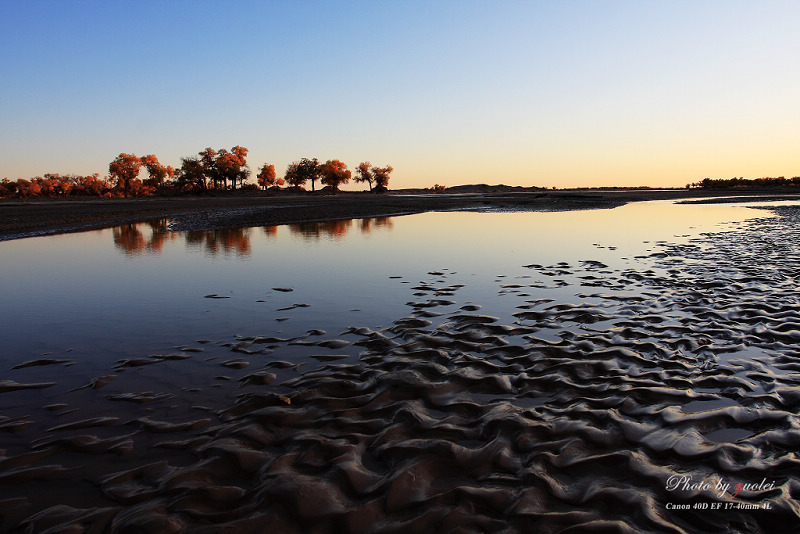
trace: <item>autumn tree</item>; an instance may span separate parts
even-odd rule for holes
[[[72,191],[74,185],[76,181],[74,176],[61,176],[57,174],[55,176],[58,183],[56,190],[57,194],[61,196],[69,196]]]
[[[354,178],[354,182],[367,182],[369,186],[370,191],[372,191],[374,177],[372,173],[371,166],[370,162],[363,162],[358,165],[357,169],[357,174]]]
[[[304,158],[299,161],[291,163],[288,167],[284,176],[286,183],[296,187],[304,186],[307,181],[311,179],[312,187],[312,191],[315,191],[315,180],[322,178],[322,168],[317,158],[310,159]]]
[[[6,198],[14,196],[18,190],[18,186],[17,182],[12,181],[8,178],[4,178],[0,184],[0,196]]]
[[[99,196],[107,195],[110,185],[105,179],[100,178],[99,173],[93,174],[82,177],[78,177],[74,186],[73,187],[73,192],[84,195]]]
[[[115,160],[110,163],[109,170],[111,177],[117,179],[117,187],[121,186],[124,192],[124,196],[127,197],[133,181],[137,179],[142,165],[141,160],[133,154],[129,154],[121,153]]]
[[[315,191],[315,181],[321,178],[322,174],[322,170],[317,158],[310,159],[302,158],[299,164],[299,170],[307,179],[311,180],[312,188],[312,192]]]
[[[223,189],[227,189],[227,185],[230,180],[232,190],[235,189],[237,181],[241,184],[250,176],[250,170],[246,163],[246,157],[249,149],[236,145],[229,151],[226,149],[215,150],[209,147],[199,153],[200,161],[202,164],[205,177],[213,183],[215,189],[220,188],[220,182]]]
[[[72,189],[72,180],[67,176],[62,176],[57,173],[47,173],[42,177],[37,177],[32,180],[39,185],[41,195],[47,197],[51,197],[68,196]]]
[[[179,191],[206,191],[207,186],[205,168],[203,163],[199,157],[194,156],[181,158],[181,166],[176,172],[176,185]]]
[[[149,178],[145,182],[145,184],[151,187],[156,188],[162,187],[166,178],[171,173],[172,167],[166,167],[160,164],[156,156],[151,154],[141,157],[142,166],[144,166],[148,173]]]
[[[217,153],[214,163],[214,169],[217,175],[223,181],[223,188],[227,189],[227,183],[230,179],[232,189],[236,189],[236,181],[242,183],[250,176],[250,170],[246,163],[246,157],[249,149],[235,145],[230,152],[225,149],[220,149]]]
[[[309,178],[304,167],[301,167],[301,162],[293,162],[288,166],[284,176],[285,182],[294,187],[304,187]]]
[[[376,185],[374,190],[378,193],[384,193],[388,188],[389,176],[394,169],[389,165],[385,167],[372,167],[372,172]]]
[[[250,169],[246,162],[246,157],[249,151],[248,149],[237,145],[230,150],[233,157],[233,161],[238,167],[232,175],[234,178],[233,184],[235,190],[235,181],[239,180],[240,188],[250,175]]]
[[[19,197],[26,198],[33,196],[37,196],[41,193],[41,189],[39,185],[35,180],[31,181],[23,179],[17,179],[17,193]]]
[[[283,178],[277,178],[274,165],[268,164],[264,164],[261,169],[257,177],[258,184],[265,189],[277,185],[279,186],[285,183]]]
[[[320,166],[322,176],[321,181],[322,183],[331,187],[334,194],[338,191],[339,185],[348,183],[351,176],[351,171],[347,170],[347,166],[342,162],[338,160],[328,160],[326,163]]]
[[[373,191],[373,182],[375,185],[375,191],[379,193],[385,192],[388,187],[389,175],[393,170],[392,166],[380,167],[371,166],[370,162],[361,162],[357,168],[357,175],[353,180],[357,182],[367,182],[371,191]]]
[[[216,166],[217,151],[209,147],[199,153],[200,161],[202,165],[204,176],[212,182],[215,189],[217,188],[221,177],[218,172]]]

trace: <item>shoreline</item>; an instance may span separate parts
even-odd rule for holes
[[[614,208],[631,202],[668,199],[694,201],[709,197],[730,197],[730,201],[742,201],[743,196],[749,198],[800,198],[794,191],[756,190],[737,190],[709,191],[700,189],[650,190],[549,190],[518,192],[414,194],[395,191],[382,195],[354,192],[341,192],[335,196],[310,193],[295,195],[227,195],[196,197],[113,199],[45,199],[0,201],[0,241],[89,230],[159,218],[173,218],[172,230],[206,230],[236,227],[265,226],[384,216],[394,216],[436,211],[501,209],[523,211],[559,211]]]

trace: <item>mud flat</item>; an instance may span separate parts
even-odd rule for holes
[[[616,269],[597,261],[520,266],[530,277],[497,279],[514,321],[502,321],[459,297],[464,288],[447,269],[429,270],[427,279],[408,284],[408,312],[386,329],[359,323],[334,333],[313,329],[299,336],[279,337],[266,327],[262,335],[185,341],[172,352],[125,358],[97,375],[80,377],[81,363],[67,354],[18,362],[0,382],[0,398],[7,407],[0,421],[4,445],[0,462],[0,529],[9,532],[670,532],[788,532],[800,529],[800,463],[795,456],[800,439],[800,296],[800,208],[784,207],[731,231],[705,234],[684,244],[660,242],[633,267]],[[537,289],[556,284],[571,286],[580,302],[561,302],[535,295]],[[281,312],[290,316],[307,303],[300,302]]]

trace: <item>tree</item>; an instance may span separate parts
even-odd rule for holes
[[[302,187],[308,179],[299,172],[299,162],[294,162],[289,164],[285,173],[284,178],[285,182],[294,187]]]
[[[257,177],[258,184],[265,189],[277,185],[283,185],[284,181],[282,178],[278,179],[275,170],[274,165],[268,164],[264,164],[261,169]]]
[[[236,189],[236,182],[239,181],[240,185],[250,176],[250,170],[246,163],[246,157],[248,153],[248,149],[237,145],[229,152],[222,148],[218,153],[215,163],[216,168],[223,181],[225,188],[227,188],[227,181],[230,180],[232,189]]]
[[[384,193],[388,188],[389,176],[394,169],[389,165],[385,167],[373,167],[372,172],[374,179],[376,183],[375,191],[379,193]]]
[[[236,157],[225,149],[220,149],[214,162],[214,168],[217,175],[222,182],[222,188],[227,190],[227,183],[229,179],[233,179],[233,189],[235,189],[236,169],[237,165],[236,161]]]
[[[315,181],[320,178],[321,174],[320,166],[317,158],[310,159],[304,158],[297,162],[292,163],[288,166],[284,177],[286,182],[295,187],[304,186],[309,179],[312,181],[312,191],[315,191]]]
[[[229,151],[225,149],[221,149],[217,151],[209,147],[199,153],[200,161],[202,163],[204,175],[213,183],[215,189],[220,188],[220,182],[223,189],[227,189],[227,184],[230,180],[232,190],[235,189],[237,181],[241,184],[250,176],[250,170],[246,163],[246,157],[248,153],[248,149],[237,145]]]
[[[357,170],[358,175],[354,177],[354,181],[359,182],[367,182],[369,186],[370,191],[372,191],[374,177],[372,173],[371,166],[370,162],[363,162],[358,165]]]
[[[62,176],[57,173],[47,173],[42,177],[38,177],[33,180],[40,186],[40,194],[47,197],[66,196],[70,194],[72,187],[72,182],[68,176]]]
[[[23,179],[17,179],[17,193],[20,197],[27,198],[31,196],[37,196],[41,193],[41,189],[39,184],[34,180],[30,181]]]
[[[351,171],[347,170],[347,166],[342,162],[338,160],[329,160],[320,167],[322,177],[321,181],[322,183],[331,187],[334,194],[338,191],[339,185],[349,182],[351,175]]]
[[[311,179],[312,188],[312,192],[315,191],[315,181],[321,177],[321,170],[319,162],[317,158],[310,159],[306,158],[302,158],[298,164],[298,172],[307,179]]]
[[[17,193],[18,189],[18,182],[12,182],[9,178],[4,178],[0,184],[0,196],[5,198],[9,198],[13,196]]]
[[[82,195],[92,195],[100,197],[108,194],[108,192],[110,185],[105,179],[101,179],[98,173],[77,178],[76,183],[72,189]]]
[[[161,165],[156,156],[154,155],[147,155],[140,158],[142,164],[147,171],[149,177],[145,183],[150,186],[156,188],[162,186],[168,174],[168,168]]]
[[[124,192],[124,196],[127,197],[132,183],[138,177],[142,164],[141,160],[133,154],[129,154],[121,153],[115,160],[110,163],[109,170],[111,177],[117,179],[117,187],[122,186]]]
[[[176,173],[176,184],[179,191],[206,191],[207,187],[205,169],[203,162],[196,156],[181,158],[181,166]]]
[[[221,177],[219,175],[216,166],[217,151],[209,147],[199,153],[200,159],[203,169],[203,173],[206,178],[212,181],[215,189],[218,188],[218,184]]]

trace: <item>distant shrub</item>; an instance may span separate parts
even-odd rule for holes
[[[446,189],[446,186],[437,184],[436,183],[433,187],[424,189],[424,191],[431,193],[444,193]]]

